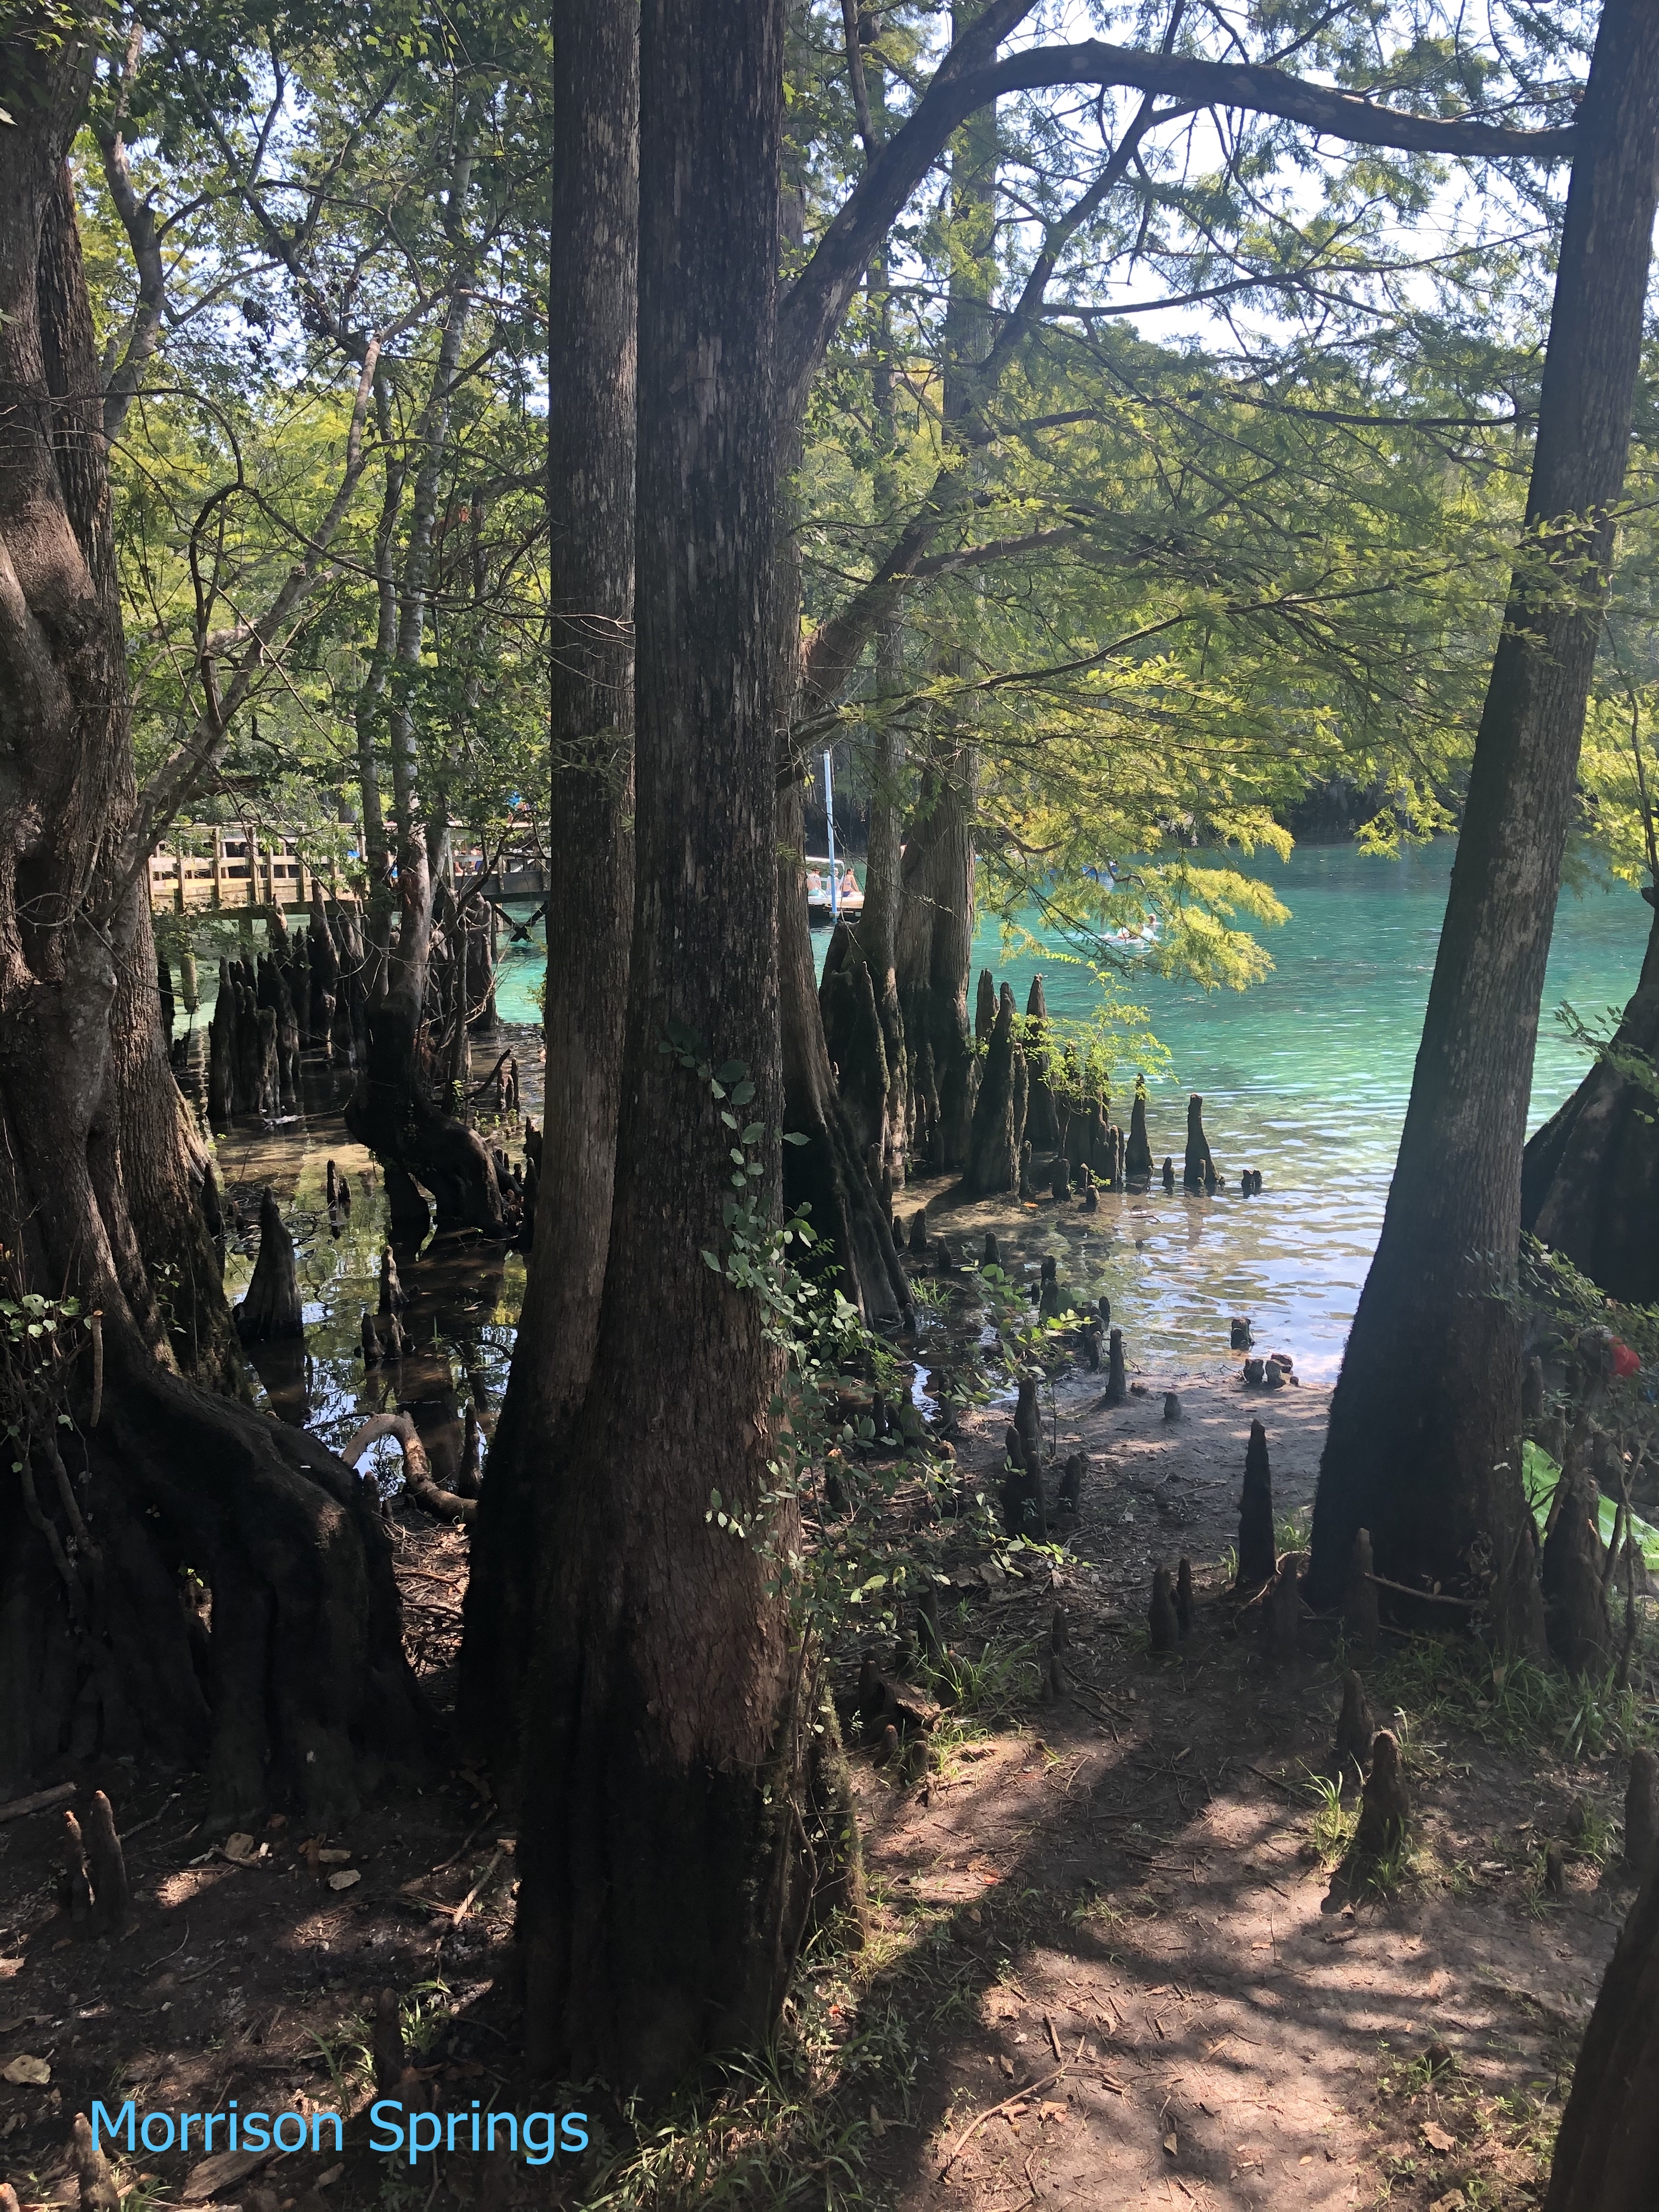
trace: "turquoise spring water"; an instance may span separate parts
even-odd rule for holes
[[[1070,1236],[1071,1279],[1092,1292],[1104,1288],[1146,1372],[1178,1376],[1226,1364],[1225,1316],[1249,1312],[1261,1340],[1289,1346],[1310,1380],[1333,1376],[1378,1231],[1403,1116],[1447,893],[1454,847],[1443,840],[1393,861],[1365,857],[1351,846],[1300,847],[1284,865],[1267,859],[1250,864],[1291,909],[1289,923],[1263,935],[1275,964],[1269,977],[1241,994],[1132,976],[1122,994],[1143,1005],[1173,1064],[1153,1085],[1149,1121],[1155,1153],[1182,1156],[1188,1092],[1205,1095],[1206,1130],[1219,1168],[1233,1188],[1212,1200],[1162,1194],[1104,1200],[1082,1247]],[[1578,1081],[1585,1062],[1551,1017],[1564,999],[1588,1017],[1623,1004],[1636,982],[1651,915],[1635,891],[1619,886],[1562,896],[1550,963],[1532,1103],[1534,1127]],[[994,925],[980,929],[974,961],[1012,984],[1022,1009],[1032,974],[1041,968],[1052,1013],[1084,1016],[1096,988],[1090,972],[1026,949],[1005,951]],[[534,1020],[528,992],[544,955],[524,947],[512,953],[500,995],[505,1020]],[[1249,1202],[1235,1194],[1240,1169],[1261,1168],[1265,1193]]]

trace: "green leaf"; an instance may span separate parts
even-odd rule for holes
[[[726,1060],[717,1072],[717,1080],[728,1086],[741,1084],[747,1075],[746,1064],[736,1059]]]
[[[757,1122],[751,1122],[744,1128],[740,1141],[745,1146],[754,1145],[761,1139],[764,1133],[764,1125]]]
[[[740,1106],[748,1104],[755,1096],[756,1086],[752,1081],[746,1079],[737,1083],[732,1091],[733,1103]]]
[[[810,1140],[806,1133],[797,1132],[785,1132],[782,1138],[782,1143],[798,1146],[806,1145]]]
[[[702,1256],[710,1270],[718,1275],[722,1272],[720,1261],[710,1249],[703,1248]]]

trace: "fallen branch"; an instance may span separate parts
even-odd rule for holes
[[[1443,1593],[1425,1591],[1399,1583],[1371,1572],[1365,1578],[1375,1585],[1427,1603],[1446,1605],[1469,1610],[1480,1610],[1486,1601],[1461,1597]]]
[[[73,1783],[65,1783],[31,1795],[0,1803],[0,1824],[64,1804],[75,1796],[77,1785]]]
[[[412,1419],[404,1413],[382,1413],[366,1420],[346,1444],[341,1456],[354,1467],[370,1443],[388,1434],[397,1437],[403,1453],[406,1490],[416,1504],[436,1518],[471,1522],[477,1516],[477,1502],[441,1489],[433,1480],[428,1458]]]
[[[963,2132],[939,2170],[939,2179],[943,2180],[968,2143],[981,2127],[994,2118],[1057,2082],[1066,2069],[1063,2063],[1048,2075],[1031,2082],[975,2118]]]

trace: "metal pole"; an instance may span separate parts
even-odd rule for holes
[[[836,869],[833,817],[833,797],[830,750],[825,750],[823,756],[825,788],[826,815],[830,899],[832,916],[839,918],[839,895]]]

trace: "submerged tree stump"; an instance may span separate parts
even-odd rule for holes
[[[1575,2067],[1572,2087],[1559,2134],[1543,2212],[1652,2212],[1659,2161],[1659,1864],[1651,1868],[1627,1918],[1601,1987]]]
[[[1165,1156],[1162,1169],[1162,1177],[1163,1186],[1166,1193],[1173,1194],[1176,1187],[1176,1180],[1172,1156]]]
[[[1146,1127],[1146,1096],[1144,1083],[1138,1079],[1133,1097],[1131,1121],[1123,1163],[1125,1186],[1130,1191],[1144,1191],[1150,1187],[1153,1171],[1153,1159]]]
[[[1214,1192],[1219,1180],[1203,1127],[1201,1095],[1191,1094],[1188,1102],[1188,1129],[1182,1176],[1183,1186],[1187,1190]]]
[[[245,1345],[303,1335],[302,1308],[295,1247],[270,1188],[266,1186],[260,1200],[260,1248],[247,1291],[234,1310],[234,1319],[239,1335]]]

